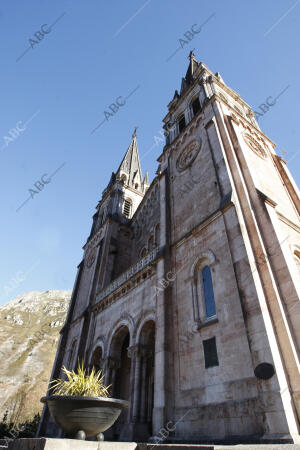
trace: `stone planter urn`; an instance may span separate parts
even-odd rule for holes
[[[67,437],[85,440],[86,437],[91,437],[96,436],[98,441],[104,440],[103,432],[112,426],[115,422],[124,408],[129,408],[130,403],[124,400],[102,397],[66,396],[53,395],[40,398],[42,403],[46,403],[55,422],[67,435]]]

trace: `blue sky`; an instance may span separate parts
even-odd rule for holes
[[[82,247],[89,233],[96,205],[113,171],[117,168],[129,144],[134,126],[138,126],[138,142],[143,173],[148,170],[152,180],[157,166],[156,160],[162,149],[162,144],[153,145],[161,129],[161,121],[167,111],[167,106],[187,69],[189,51],[193,48],[197,59],[202,61],[214,72],[220,72],[225,82],[242,96],[255,110],[270,97],[274,98],[286,89],[260,121],[261,128],[278,146],[278,152],[291,162],[289,167],[299,185],[300,180],[299,107],[299,40],[300,0],[203,1],[153,0],[110,1],[30,0],[2,0],[0,7],[1,97],[0,156],[2,211],[0,294],[0,304],[18,295],[31,290],[72,289],[77,267],[82,257]],[[92,130],[104,120],[104,112],[118,97],[121,104],[125,96],[129,96],[125,104],[92,134]],[[200,32],[170,58],[180,44],[179,39],[188,39],[183,35],[195,25],[194,30],[204,23]]]

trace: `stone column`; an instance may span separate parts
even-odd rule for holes
[[[105,382],[107,385],[111,385],[110,391],[112,395],[114,397],[115,385],[116,372],[121,366],[121,361],[115,358],[110,357],[106,357],[106,373]]]
[[[141,356],[140,352],[139,345],[135,345],[128,348],[128,355],[131,360],[131,372],[130,376],[131,394],[131,421],[135,423],[138,421],[139,409],[140,387],[140,382],[141,360]]]
[[[140,420],[143,424],[144,423],[148,421],[148,406],[149,400],[149,398],[147,403],[147,391],[149,387],[148,384],[150,378],[148,377],[147,370],[149,363],[149,358],[151,358],[152,354],[151,349],[144,347],[142,350],[142,359],[141,382],[141,399],[140,416]]]
[[[201,80],[199,81],[199,85],[200,85],[202,89],[202,92],[204,99],[201,103],[201,97],[203,96],[199,96],[199,100],[201,104],[201,108],[205,104],[209,97],[209,94],[207,85],[207,81],[208,81],[206,76],[203,76]]]

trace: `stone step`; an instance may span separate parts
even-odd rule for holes
[[[179,450],[214,450],[214,446],[207,445],[172,444],[139,444],[132,442],[93,442],[70,439],[37,438],[29,438],[25,439],[17,439],[9,443],[8,450],[168,450],[172,449]]]
[[[232,445],[214,445],[184,444],[145,444],[130,442],[98,442],[84,441],[72,439],[35,438],[29,438],[25,439],[17,439],[9,443],[8,450],[173,450],[171,449],[178,450],[300,450],[300,445],[292,444],[270,444]],[[7,449],[7,447],[0,447],[0,449],[3,448]]]

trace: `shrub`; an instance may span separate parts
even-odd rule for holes
[[[108,387],[103,384],[104,376],[101,370],[97,372],[92,368],[91,372],[87,373],[83,367],[83,363],[78,365],[77,372],[73,371],[70,371],[64,366],[62,370],[65,375],[66,375],[67,379],[56,379],[51,382],[52,386],[53,395],[78,396],[101,397],[109,397]]]

